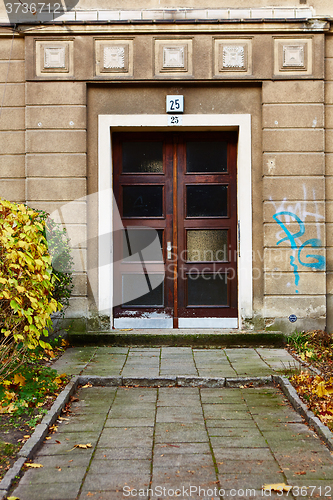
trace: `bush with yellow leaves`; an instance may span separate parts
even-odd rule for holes
[[[44,348],[51,347],[41,339],[41,335],[48,336],[48,330],[52,328],[51,314],[61,309],[61,305],[52,296],[54,284],[51,261],[45,236],[45,222],[40,220],[39,213],[23,205],[19,205],[0,199],[0,380],[8,375],[8,371],[20,354],[40,346]]]

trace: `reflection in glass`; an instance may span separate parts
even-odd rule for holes
[[[137,185],[135,186],[123,186],[123,217],[158,217],[163,215],[163,186],[147,185]]]
[[[149,307],[156,306],[164,306],[164,282],[163,275],[157,274],[124,274],[122,277],[122,295],[123,305],[130,306],[145,306]]]
[[[198,141],[194,142],[186,142],[186,169],[187,173],[222,173],[227,172],[227,142],[203,142]]]
[[[163,261],[163,230],[156,230],[152,228],[139,229],[129,227],[123,230],[123,258],[128,262],[135,262],[142,261],[146,262],[151,261]]]
[[[227,261],[228,243],[228,230],[187,230],[187,260],[191,261],[213,262],[216,261]]]
[[[187,217],[206,217],[210,216],[214,217],[219,216],[228,216],[228,211],[227,207],[228,199],[228,186],[224,185],[200,185],[190,185],[186,186],[186,195]]]
[[[122,142],[122,169],[123,173],[163,173],[163,142],[133,142]]]
[[[201,274],[199,275],[194,273],[187,276],[187,304],[190,306],[223,306],[228,305],[228,283],[226,275],[212,274]]]

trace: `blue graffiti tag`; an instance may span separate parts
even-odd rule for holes
[[[284,232],[287,235],[275,244],[278,245],[285,241],[289,241],[292,250],[297,251],[297,257],[299,265],[319,270],[325,269],[325,257],[317,254],[306,254],[305,259],[314,259],[316,261],[304,262],[301,255],[306,246],[310,246],[312,248],[317,248],[322,246],[322,243],[320,239],[316,238],[309,239],[302,244],[301,244],[299,248],[296,242],[296,238],[299,238],[305,234],[305,223],[295,214],[288,211],[282,211],[274,214],[273,218]],[[298,223],[299,227],[297,233],[291,233],[284,222],[278,218],[282,216],[288,216],[293,219]],[[291,254],[290,259],[290,265],[292,266],[295,278],[295,286],[298,287],[300,278],[298,270],[298,264],[296,263],[295,256]],[[297,288],[295,293],[298,293]]]

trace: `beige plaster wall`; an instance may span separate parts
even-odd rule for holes
[[[284,329],[289,327],[287,318],[291,314],[296,314],[299,319],[295,325],[297,329],[310,328],[315,325],[325,328],[326,301],[325,290],[326,272],[321,270],[314,270],[297,262],[297,253],[293,254],[289,239],[277,245],[278,240],[286,237],[286,233],[273,218],[276,213],[286,211],[297,216],[301,223],[292,215],[283,215],[277,216],[287,230],[293,235],[299,232],[303,222],[305,233],[295,240],[298,248],[307,240],[315,238],[321,241],[320,247],[315,249],[308,247],[301,253],[301,261],[308,262],[316,260],[306,258],[306,254],[316,254],[325,257],[325,245],[326,239],[325,216],[324,97],[324,81],[319,81],[263,82],[263,181],[265,272],[265,303],[264,314],[266,318],[281,317],[273,324]],[[295,276],[290,261],[292,254],[296,259],[299,275],[299,284],[295,284]]]
[[[24,57],[24,38],[18,37],[7,36],[0,39],[0,106],[2,103],[2,109],[0,117],[0,163],[1,167],[0,184],[0,196],[10,200],[25,201],[25,82],[25,77],[24,70],[25,66]],[[11,53],[11,62],[8,61]]]
[[[69,317],[82,316],[87,314],[87,305],[85,297],[87,292],[87,282],[85,273],[86,261],[86,205],[85,201],[86,187],[86,85],[82,83],[70,82],[26,82],[26,200],[28,205],[32,207],[45,210],[51,214],[55,211],[55,217],[59,222],[65,220],[71,240],[72,253],[74,260],[75,268],[82,271],[74,274],[74,289],[70,309],[66,312]]]
[[[193,74],[182,82],[180,76],[156,76],[154,72],[154,38],[151,33],[131,33],[134,44],[134,76],[120,82],[111,76],[95,77],[94,40],[92,34],[74,37],[74,76],[35,77],[34,35],[24,39],[15,36],[12,51],[12,63],[7,65],[12,41],[10,36],[0,37],[0,96],[3,107],[0,119],[0,196],[16,201],[26,201],[32,207],[58,212],[69,223],[75,264],[82,271],[75,274],[75,288],[69,316],[83,316],[94,310],[94,299],[97,295],[97,275],[91,272],[89,284],[84,270],[96,268],[97,209],[94,200],[88,208],[84,197],[97,192],[97,118],[99,114],[165,114],[165,95],[179,93],[185,96],[186,114],[211,113],[250,113],[252,117],[253,266],[254,270],[253,293],[254,316],[267,318],[267,326],[289,329],[288,314],[296,314],[299,318],[295,328],[325,327],[326,301],[328,306],[328,326],[333,329],[332,305],[333,241],[333,48],[332,38],[326,37],[326,84],[323,79],[323,34],[313,34],[314,58],[314,76],[284,74],[273,79],[273,39],[271,33],[251,34],[254,59],[253,74],[248,76],[213,75],[213,35],[223,36],[223,29],[218,27],[215,34],[206,32],[188,35],[193,42]],[[328,274],[299,264],[299,283],[296,294],[295,277],[290,261],[290,240],[278,245],[278,241],[286,235],[272,217],[281,210],[295,213],[304,224],[305,232],[297,241],[298,247],[308,239],[319,238],[322,246],[308,252],[327,256]],[[286,228],[293,234],[299,230],[298,223],[281,216]],[[55,39],[59,35],[48,32],[47,37]],[[164,31],[163,36],[174,36]]]
[[[327,330],[333,331],[333,240],[332,236],[333,232],[333,36],[326,36],[325,65],[326,69],[325,88],[325,110],[326,140],[325,148],[326,156],[326,221],[327,257],[327,277],[326,281],[327,291]]]

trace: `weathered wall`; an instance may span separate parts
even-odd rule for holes
[[[333,36],[326,36],[325,64],[326,73],[325,84],[325,116],[326,138],[325,149],[326,155],[326,233],[326,239],[327,247],[326,251],[327,259],[327,277],[326,281],[327,291],[327,329],[333,332],[333,240],[332,236],[333,232]]]
[[[185,96],[186,114],[211,113],[251,113],[252,129],[253,300],[254,315],[273,328],[296,329],[325,327],[327,300],[329,328],[333,328],[332,241],[333,213],[333,118],[333,41],[326,36],[326,82],[324,86],[324,34],[304,32],[296,25],[288,25],[289,33],[277,32],[277,25],[267,24],[260,34],[248,32],[250,26],[241,25],[226,32],[223,26],[182,26],[130,26],[105,27],[104,34],[98,28],[81,26],[69,36],[66,28],[47,28],[23,37],[14,37],[10,66],[8,62],[12,40],[8,35],[0,37],[0,96],[4,104],[0,121],[0,196],[16,201],[26,201],[30,206],[56,213],[58,220],[65,219],[69,225],[76,269],[74,294],[69,313],[71,317],[86,316],[92,303],[97,295],[97,273],[90,274],[89,293],[85,271],[97,267],[96,239],[97,223],[96,203],[92,202],[87,213],[85,196],[97,192],[97,114],[165,114],[165,94],[179,93]],[[97,42],[129,40],[132,60],[127,74],[98,73]],[[238,40],[249,44],[249,67],[247,72],[220,72],[216,70],[216,43],[230,36],[233,43]],[[155,42],[171,39],[188,43],[191,62],[186,73],[167,74],[160,71]],[[68,52],[68,72],[37,74],[41,60],[36,55],[37,44],[53,42],[66,45]],[[280,57],[278,43],[305,41],[311,64],[301,70],[281,72],[276,62]],[[299,319],[293,327],[288,320],[289,314],[296,314]],[[327,257],[327,274],[319,264]],[[287,0],[278,5],[291,5]],[[326,135],[324,118],[326,108]]]
[[[24,38],[18,37],[7,36],[0,39],[0,105],[2,105],[2,109],[0,117],[0,163],[1,167],[0,184],[0,196],[13,200],[21,201],[25,201],[25,120],[25,50]],[[9,58],[11,54],[11,61],[9,64]]]
[[[324,137],[324,85],[323,81],[291,82],[264,82],[263,87],[263,132],[264,214],[265,280],[265,318],[276,317],[284,318],[275,323],[288,325],[288,316],[295,313],[301,321],[301,328],[310,328],[315,325],[325,328],[326,299],[325,294],[325,271],[315,268],[315,259],[305,258],[309,254],[317,254],[325,257],[325,186]],[[305,241],[316,238],[319,248],[312,249],[309,245],[299,254],[300,247]],[[291,249],[293,241],[287,237],[287,230],[292,235],[301,232],[303,227],[304,233],[295,239],[295,250]],[[290,257],[295,257],[297,268],[295,275]],[[300,262],[314,262],[313,267],[308,267]],[[283,243],[277,244],[282,238],[287,238]],[[287,212],[287,214],[276,215],[281,212]]]
[[[56,212],[57,221],[66,220],[71,238],[72,255],[74,259],[75,269],[84,269],[81,263],[86,261],[86,207],[85,200],[80,201],[86,194],[86,87],[84,83],[68,82],[26,82],[26,200],[28,205],[35,208],[42,209],[50,213]],[[86,300],[81,298],[87,294],[86,276],[80,271],[74,277],[74,291],[68,316],[86,315],[87,307]],[[67,204],[72,201],[76,203]]]

